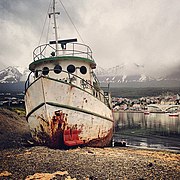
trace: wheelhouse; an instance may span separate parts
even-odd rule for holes
[[[31,72],[27,80],[25,86],[26,90],[34,82],[41,77],[45,77],[48,78],[65,83],[69,83],[72,85],[82,89],[86,91],[94,96],[103,102],[110,107],[109,96],[101,90],[99,82],[96,77],[96,76],[92,70],[96,68],[96,64],[92,56],[92,52],[89,46],[84,44],[68,42],[71,40],[61,40],[58,45],[62,47],[57,51],[55,45],[51,42],[48,44],[41,45],[36,48],[33,52],[33,62],[28,66]]]

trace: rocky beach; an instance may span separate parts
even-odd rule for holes
[[[100,179],[104,180],[108,179],[112,180],[121,179],[139,180],[152,179],[169,179],[176,180],[180,179],[180,154],[176,152],[162,151],[141,149],[137,149],[128,147],[116,147],[96,148],[88,147],[65,150],[53,149],[41,146],[36,146],[31,144],[32,140],[30,134],[28,125],[24,117],[18,113],[5,109],[0,109],[0,151],[1,149],[0,158],[0,179],[24,179],[28,180],[37,179],[42,179],[47,180],[54,179],[64,179],[91,180]]]

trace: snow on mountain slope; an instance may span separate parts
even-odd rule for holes
[[[16,67],[10,66],[0,71],[0,83],[16,83],[20,81],[25,81],[26,78],[28,73],[29,73],[29,71],[26,67],[25,69],[21,67]]]
[[[156,79],[151,77],[150,77],[145,74],[144,71],[144,66],[135,64],[129,65],[121,64],[123,65],[120,65],[106,69],[100,68],[102,67],[97,67],[96,71],[95,71],[100,81],[100,82],[104,82],[121,83],[138,82],[146,82],[151,81]]]
[[[10,66],[0,71],[0,83],[15,83],[19,81],[22,75],[17,69],[17,68]]]

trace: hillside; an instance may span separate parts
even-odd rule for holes
[[[10,148],[21,147],[25,145],[27,145],[27,141],[31,139],[31,137],[29,127],[25,117],[21,116],[20,116],[16,113],[7,109],[1,108],[0,109],[0,147],[1,151],[3,149]]]

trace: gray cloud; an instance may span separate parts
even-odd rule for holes
[[[148,75],[159,76],[169,73],[179,67],[180,63],[180,1],[174,0],[110,0],[106,1],[102,0],[74,0],[62,0],[69,14],[78,28],[84,41],[91,47],[94,53],[94,57],[98,65],[105,68],[123,64],[133,68],[132,64],[137,64],[144,67],[144,70]],[[0,49],[0,63],[6,65],[20,65],[27,66],[32,60],[32,51],[38,44],[45,17],[49,4],[49,0],[0,0]],[[61,14],[58,20],[59,24],[59,29],[61,34],[61,38],[67,38],[78,37],[74,29],[61,6],[59,6]],[[134,71],[130,67],[129,71]]]

